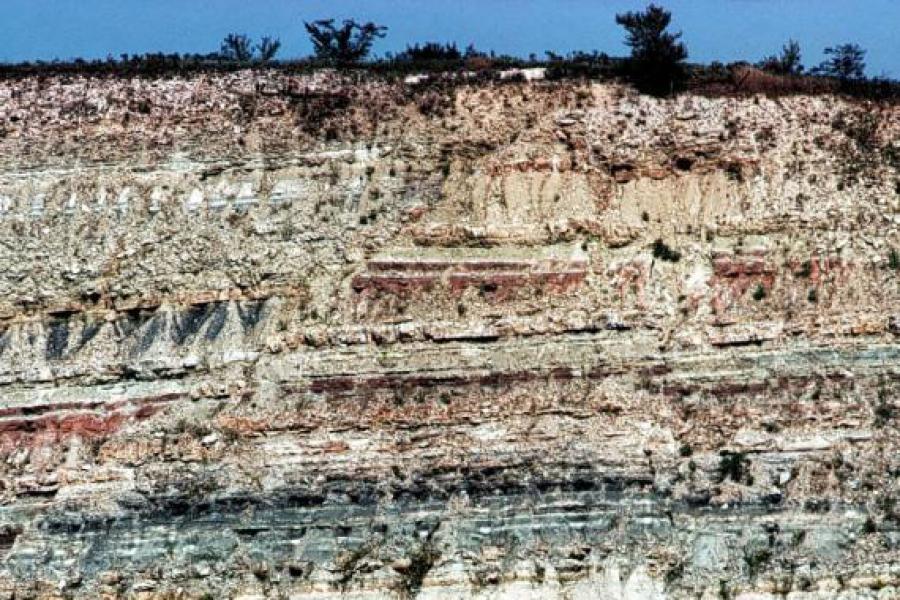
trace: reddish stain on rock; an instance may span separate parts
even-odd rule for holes
[[[386,293],[406,296],[423,292],[429,293],[444,287],[451,295],[459,296],[468,288],[478,288],[485,297],[494,300],[508,300],[525,287],[556,293],[563,293],[579,285],[584,281],[587,271],[587,262],[582,260],[507,260],[499,259],[477,260],[423,260],[381,259],[368,262],[366,273],[355,276],[351,284],[356,293]]]
[[[104,403],[99,401],[82,403],[69,402],[50,405],[9,409],[3,414],[8,417],[0,420],[0,447],[9,448],[25,443],[31,445],[53,444],[70,437],[99,438],[107,437],[120,429],[128,421],[145,419],[157,413],[166,404],[181,396],[177,394],[168,394],[155,397],[124,401]]]

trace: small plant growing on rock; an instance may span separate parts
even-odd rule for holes
[[[721,451],[720,456],[720,462],[717,469],[718,475],[718,480],[721,482],[727,479],[737,483],[746,483],[749,479],[746,470],[750,462],[743,452]]]
[[[773,558],[772,551],[767,548],[759,549],[745,550],[744,559],[748,573],[751,578],[755,578],[764,567]]]
[[[763,300],[767,295],[766,289],[765,289],[764,285],[760,283],[756,287],[753,293],[753,299],[757,301]]]
[[[875,533],[878,530],[876,522],[872,518],[871,516],[868,516],[865,521],[863,525],[863,532],[867,534]]]
[[[900,523],[900,513],[897,509],[897,505],[898,503],[896,497],[892,496],[887,496],[882,498],[878,502],[878,506],[882,513],[884,520],[896,524]]]
[[[880,394],[879,402],[874,408],[874,423],[876,427],[884,427],[887,423],[893,419],[895,411],[891,403],[887,401],[885,394]]]
[[[662,260],[670,262],[677,262],[680,260],[681,256],[680,252],[671,248],[661,239],[658,239],[654,242],[653,251],[653,256]]]
[[[888,262],[888,267],[893,270],[900,270],[900,253],[898,253],[897,249],[893,248],[889,251]]]
[[[425,578],[442,555],[433,538],[438,526],[434,526],[428,533],[423,543],[409,554],[409,563],[401,570],[401,578],[399,592],[402,599],[415,598],[420,591]]]
[[[341,589],[346,590],[350,583],[357,574],[357,570],[361,561],[370,555],[376,548],[378,543],[378,539],[371,539],[354,548],[345,550],[339,554],[335,562],[340,574],[339,585]]]

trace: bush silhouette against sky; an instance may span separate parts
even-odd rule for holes
[[[631,50],[631,61],[629,67],[631,78],[639,90],[656,95],[663,95],[674,92],[682,87],[686,77],[685,62],[688,56],[687,48],[680,40],[682,33],[669,31],[672,16],[670,11],[651,3],[644,11],[630,11],[616,16],[616,22],[626,30],[626,43]]]
[[[461,50],[473,43],[476,48],[525,57],[551,50],[564,55],[572,50],[597,51],[620,57],[630,54],[614,15],[647,8],[646,0],[547,0],[422,2],[418,0],[292,0],[189,2],[179,0],[4,0],[4,19],[0,20],[0,60],[8,61],[92,58],[151,52],[207,53],[217,51],[224,35],[236,31],[257,40],[268,34],[283,42],[277,58],[309,56],[313,51],[302,22],[333,18],[337,24],[348,18],[389,26],[391,35],[374,41],[373,54],[401,53],[408,45],[429,40],[455,42]],[[779,50],[788,39],[799,41],[807,68],[826,60],[823,49],[847,42],[859,44],[866,49],[867,76],[890,75],[900,78],[900,43],[896,32],[900,17],[900,3],[895,0],[866,0],[862,11],[859,3],[834,0],[656,0],[674,15],[670,29],[682,32],[692,62],[758,60]]]

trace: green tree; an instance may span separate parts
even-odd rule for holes
[[[686,47],[679,39],[682,32],[672,33],[667,31],[671,21],[671,12],[651,3],[644,12],[629,12],[616,15],[616,22],[627,30],[626,44],[631,48],[631,58],[628,68],[630,77],[640,91],[658,96],[667,95],[682,87],[686,78],[684,61],[689,57]]]
[[[279,39],[268,36],[264,36],[255,48],[259,55],[259,60],[263,63],[267,63],[273,59],[281,47],[281,43]]]
[[[777,56],[770,56],[762,60],[759,66],[763,69],[775,73],[783,75],[800,75],[803,71],[802,58],[800,46],[797,41],[790,39],[782,48],[781,54]]]
[[[367,57],[376,38],[384,38],[387,28],[371,22],[362,24],[352,20],[344,20],[340,27],[335,26],[333,19],[303,22],[314,48],[314,52],[316,57],[339,66],[348,66],[359,62]]]
[[[248,35],[231,33],[224,38],[220,48],[220,56],[229,61],[244,62],[249,62],[252,57],[252,42]]]
[[[824,52],[827,57],[814,71],[818,74],[833,77],[843,81],[861,80],[865,75],[865,63],[864,59],[866,51],[856,44],[846,43],[833,47],[826,48]]]

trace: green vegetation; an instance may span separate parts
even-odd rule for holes
[[[259,63],[269,63],[277,53],[281,45],[278,39],[267,36],[263,37],[260,42],[254,46],[252,41],[247,35],[231,33],[224,38],[220,48],[219,56],[226,62],[247,63],[253,61],[254,50],[259,54]]]
[[[360,561],[370,555],[380,542],[380,538],[373,538],[366,541],[353,548],[343,550],[338,556],[335,562],[340,576],[338,583],[341,589],[346,590],[353,579],[357,575],[357,571]]]
[[[340,27],[335,26],[333,18],[311,22],[303,22],[313,45],[315,56],[319,59],[335,66],[345,68],[356,64],[364,60],[369,54],[376,38],[383,38],[387,31],[386,27],[377,25],[373,22],[359,23],[351,19],[344,20]]]
[[[875,533],[878,530],[876,522],[872,518],[871,516],[868,516],[865,521],[863,525],[863,532],[867,534]]]
[[[753,299],[757,301],[763,300],[767,295],[765,286],[761,283],[758,283],[753,293]]]
[[[252,57],[252,43],[249,37],[245,35],[231,33],[226,36],[221,44],[220,55],[226,60],[240,62],[249,62]]]
[[[440,558],[441,553],[434,539],[434,535],[438,528],[437,524],[430,528],[424,540],[408,554],[410,565],[402,573],[399,590],[401,598],[415,598],[419,593],[425,578]]]
[[[828,58],[813,70],[816,74],[835,78],[842,81],[860,80],[864,78],[865,66],[864,58],[866,51],[856,44],[845,43],[834,47],[827,47],[824,52]]]
[[[892,248],[889,253],[888,258],[888,267],[893,270],[900,270],[900,254],[896,248]]]
[[[750,462],[745,453],[728,451],[722,451],[720,454],[720,461],[717,471],[719,482],[730,480],[737,483],[745,483],[749,485],[752,480],[746,472]]]
[[[280,49],[281,43],[277,38],[273,38],[269,36],[264,36],[255,48],[259,54],[259,60],[263,63],[269,63],[275,56]]]
[[[783,47],[780,55],[776,56],[770,56],[762,60],[758,66],[763,70],[780,75],[799,75],[803,72],[802,57],[799,43],[791,38]]]
[[[768,563],[772,560],[773,554],[771,550],[767,548],[758,548],[760,549],[745,550],[744,557],[744,561],[747,567],[748,574],[751,579],[756,577],[765,566]]]
[[[889,423],[895,416],[895,409],[889,398],[889,394],[887,390],[883,388],[879,390],[877,405],[876,403],[873,410],[874,416],[874,425],[877,427],[883,427]]]
[[[615,21],[625,29],[629,57],[611,57],[602,52],[573,51],[564,56],[548,50],[543,61],[533,52],[527,58],[499,55],[470,46],[461,51],[455,42],[430,42],[409,44],[404,51],[373,59],[370,54],[375,41],[386,36],[387,26],[347,19],[338,24],[332,18],[303,23],[315,51],[311,57],[282,60],[274,59],[282,46],[278,39],[266,36],[256,44],[245,34],[232,33],[225,37],[218,52],[185,54],[151,53],[88,61],[79,58],[70,61],[0,64],[0,78],[60,75],[103,76],[181,76],[191,73],[230,71],[256,64],[291,73],[306,73],[325,66],[365,71],[392,81],[405,74],[468,72],[463,82],[500,80],[499,70],[542,66],[547,80],[582,79],[631,82],[640,92],[661,96],[685,89],[705,95],[769,95],[841,93],[870,100],[900,100],[900,80],[864,77],[866,51],[856,44],[843,44],[825,49],[828,59],[810,72],[804,70],[799,43],[789,39],[778,55],[768,56],[754,66],[744,60],[725,65],[716,61],[709,65],[687,64],[688,52],[679,32],[669,32],[672,12],[652,3],[645,10],[616,14]],[[518,82],[524,77],[506,74],[503,82]]]
[[[661,239],[658,239],[654,242],[653,249],[653,256],[662,260],[670,262],[677,262],[680,260],[681,256],[680,252],[671,248]]]
[[[631,59],[627,69],[632,81],[640,91],[657,96],[664,96],[683,88],[686,77],[685,64],[688,54],[686,46],[679,40],[681,33],[671,33],[667,31],[671,21],[671,12],[651,3],[644,12],[629,12],[616,15],[616,22],[627,30],[626,44],[631,48]]]
[[[455,42],[451,43],[443,44],[436,42],[426,42],[420,46],[417,42],[414,46],[407,45],[407,49],[394,58],[399,61],[408,61],[420,63],[446,61],[447,62],[459,61],[463,58],[463,54],[458,49]],[[466,53],[470,55],[475,53],[474,46],[470,46]]]

